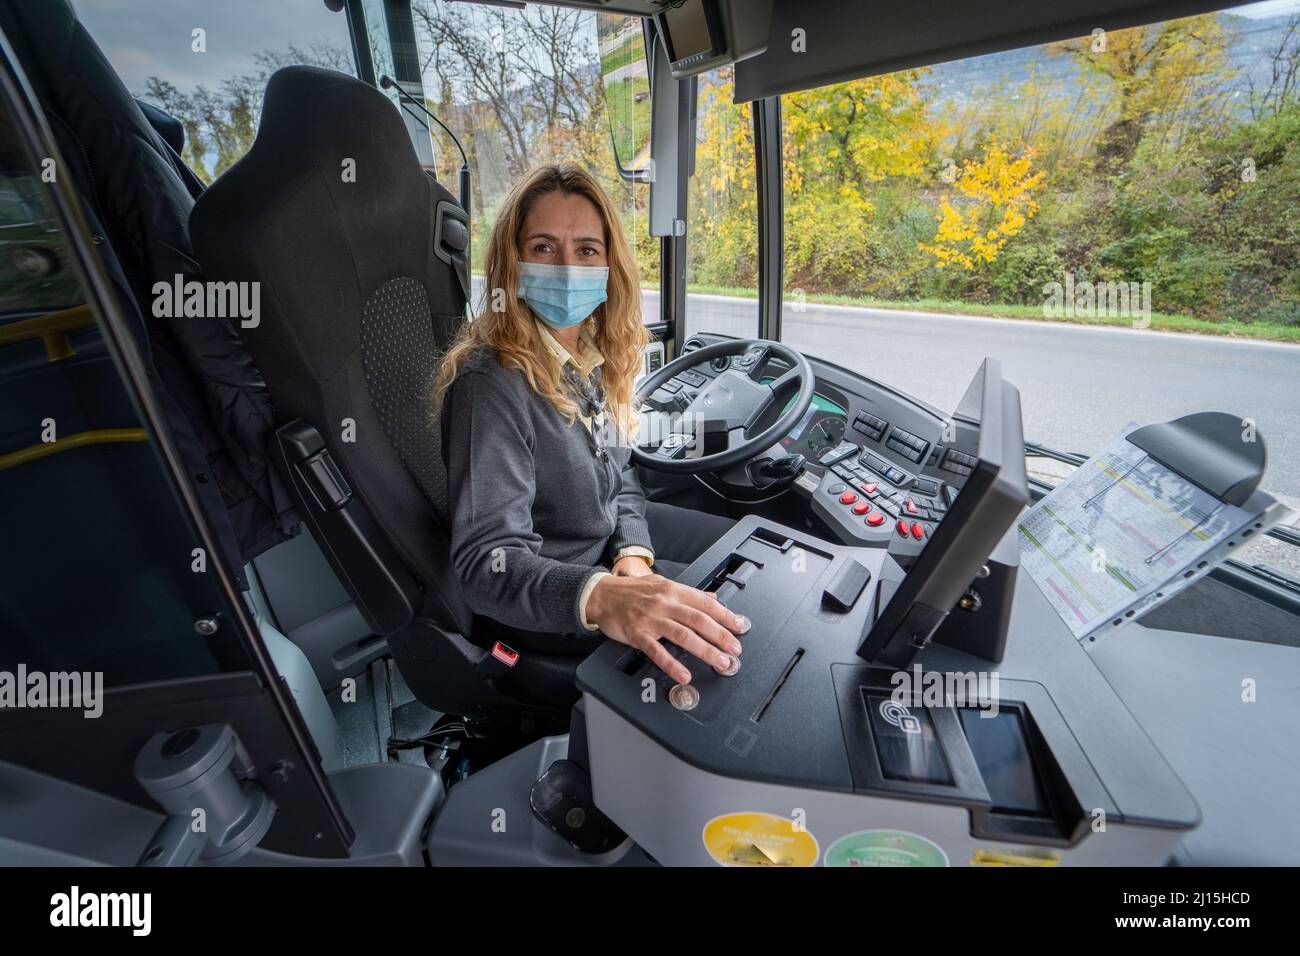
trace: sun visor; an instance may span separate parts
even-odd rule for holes
[[[905,3],[858,0],[780,0],[773,11],[772,34],[765,52],[736,64],[735,100],[739,103],[873,75],[1094,34],[1094,30],[1116,30],[1225,8],[1224,0],[1182,0],[1137,4],[1124,0],[1016,0],[1000,3],[974,3],[969,0],[911,0]]]

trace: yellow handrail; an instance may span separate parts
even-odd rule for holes
[[[0,326],[0,346],[41,338],[44,342],[48,360],[54,362],[71,357],[74,353],[67,332],[95,326],[95,318],[88,305],[83,304],[72,308],[39,316]]]
[[[129,442],[145,442],[149,439],[144,428],[108,428],[83,431],[52,442],[36,444],[20,450],[0,455],[0,471],[76,448],[97,444]]]

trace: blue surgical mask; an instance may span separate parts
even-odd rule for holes
[[[518,294],[546,324],[554,328],[567,328],[577,325],[589,317],[596,308],[607,300],[608,267],[557,265],[527,262],[521,262]]]

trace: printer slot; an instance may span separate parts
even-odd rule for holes
[[[793,655],[770,690],[754,713],[751,718],[756,723],[761,722],[763,717],[803,657],[806,651],[800,647]]]
[[[1003,700],[994,714],[974,708],[961,708],[958,712],[963,732],[990,798],[990,809],[972,815],[972,833],[978,837],[1065,844],[1076,842],[1090,822],[1025,704]]]

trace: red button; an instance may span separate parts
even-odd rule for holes
[[[907,537],[909,533],[908,523],[902,519],[898,520],[896,525],[898,533],[903,537]]]
[[[863,492],[870,495],[876,493],[878,487],[878,483],[874,482],[860,484],[859,486]]]
[[[492,656],[508,666],[513,668],[519,657],[518,652],[499,641],[494,644],[491,652]]]
[[[920,540],[924,537],[924,527],[918,523],[912,523],[911,528],[911,534],[915,539]]]
[[[865,521],[868,526],[877,527],[884,523],[886,517],[878,511],[867,516]]]
[[[849,490],[840,495],[839,500],[841,504],[850,505],[857,501],[857,495]]]
[[[852,512],[856,515],[864,515],[872,510],[871,504],[866,502],[860,502],[852,506]]]
[[[912,499],[908,498],[905,502],[905,508],[909,514],[919,514],[919,508]]]

